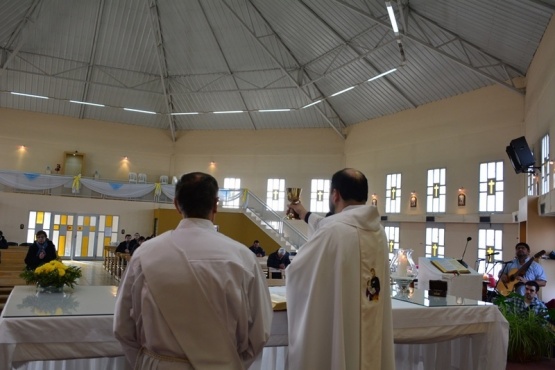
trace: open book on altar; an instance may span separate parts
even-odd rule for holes
[[[269,287],[272,304],[272,307],[274,311],[279,311],[286,310],[286,303],[285,286],[281,286],[277,287]]]
[[[450,273],[469,274],[470,270],[466,267],[461,264],[458,260],[454,259],[432,259],[430,262],[442,272],[445,273]]]

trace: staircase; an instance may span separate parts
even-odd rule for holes
[[[237,199],[241,200],[238,207],[248,217],[263,231],[279,245],[289,252],[296,252],[298,248],[307,241],[307,237],[292,225],[292,223],[285,219],[273,210],[265,203],[255,195],[246,189],[236,190],[227,190],[221,189],[219,193],[220,200],[224,207],[229,208],[229,204]]]

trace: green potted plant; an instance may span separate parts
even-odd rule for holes
[[[553,309],[548,311],[544,314],[538,314],[533,311],[519,312],[516,309],[512,301],[516,299],[524,299],[520,295],[512,293],[506,297],[499,295],[494,302],[509,323],[509,333],[508,360],[515,362],[526,362],[537,361],[543,358],[550,358],[555,344],[555,333],[554,326],[547,319],[555,319],[555,310]]]

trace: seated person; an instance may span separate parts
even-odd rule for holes
[[[24,260],[27,270],[33,270],[42,265],[53,260],[57,259],[57,254],[55,246],[47,237],[46,231],[41,230],[36,233],[36,240],[29,248],[26,256]]]
[[[8,243],[6,239],[4,237],[2,231],[0,231],[0,249],[7,249],[8,247]]]
[[[284,248],[279,248],[278,250],[270,254],[267,261],[267,266],[272,268],[284,270],[291,262],[289,257],[289,253],[286,252]],[[281,278],[281,273],[272,273],[271,278]]]
[[[140,236],[137,240],[137,244],[134,247],[130,252],[131,257],[133,254],[141,245],[146,239],[144,236]]]
[[[525,290],[525,294],[522,298],[520,297],[516,297],[510,298],[505,301],[512,306],[515,313],[526,313],[529,311],[533,311],[537,314],[543,316],[547,319],[547,312],[548,310],[546,306],[542,301],[538,299],[537,295],[540,288],[537,282],[532,280],[528,281],[524,284]]]
[[[116,249],[115,253],[131,253],[134,248],[135,248],[136,242],[134,238],[133,240],[131,234],[126,234],[125,236],[125,240],[120,243]]]
[[[263,257],[265,256],[265,252],[264,250],[260,245],[258,240],[254,240],[253,244],[249,249],[258,257]]]

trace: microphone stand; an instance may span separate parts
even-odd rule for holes
[[[466,268],[468,268],[468,263],[467,265],[464,261],[464,258],[467,248],[469,241],[473,238],[469,237],[468,236],[466,243],[463,253],[463,254],[460,260],[457,261]]]

